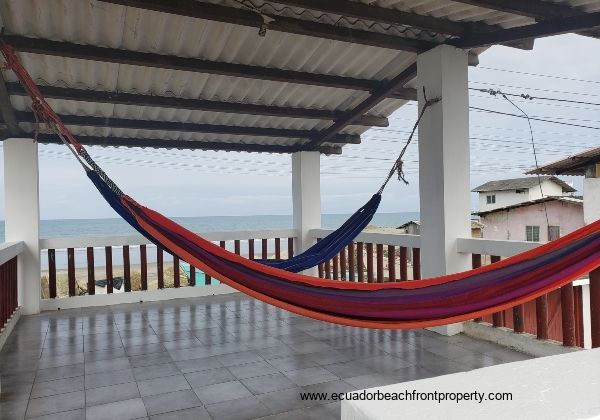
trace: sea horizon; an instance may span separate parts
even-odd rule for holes
[[[210,232],[243,230],[292,229],[292,214],[287,215],[255,215],[233,216],[197,216],[171,217],[175,221],[195,232]],[[134,229],[121,218],[116,217],[110,218],[44,219],[40,221],[40,237],[45,239],[50,238],[82,236],[111,236],[126,235],[136,233]],[[377,213],[370,224],[382,227],[396,227],[408,221],[419,219],[419,212],[396,212],[392,213]],[[340,226],[351,215],[342,213],[327,213],[322,215],[322,227],[326,229],[334,229]],[[5,231],[4,220],[0,220],[0,238],[4,241]]]

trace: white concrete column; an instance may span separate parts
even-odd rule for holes
[[[22,308],[23,314],[34,314],[40,312],[41,282],[40,252],[39,243],[39,181],[38,158],[38,145],[34,140],[27,138],[12,138],[3,141],[4,159],[5,221],[5,229],[6,241],[22,241],[26,244],[24,252],[18,256],[18,278],[19,304]]]
[[[589,224],[599,219],[600,219],[600,168],[599,170],[598,177],[588,177],[584,178],[583,189],[583,201],[584,223]]]
[[[441,45],[418,56],[418,92],[419,110],[424,104],[423,87],[428,99],[440,97],[441,101],[427,109],[419,125],[419,167],[422,275],[425,278],[458,272],[470,269],[471,261],[470,255],[457,253],[456,238],[470,238],[470,170],[469,141],[468,56],[465,51],[449,46]],[[454,324],[434,330],[443,334],[452,335],[462,331],[462,324]]]
[[[314,239],[309,237],[308,232],[312,229],[317,229],[321,227],[321,208],[320,185],[320,152],[297,152],[292,155],[292,183],[293,205],[293,228],[299,231],[299,236],[295,242],[295,253],[301,253],[315,243]],[[313,275],[317,275],[317,267],[306,271],[305,274]]]

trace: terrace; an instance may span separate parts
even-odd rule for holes
[[[469,157],[467,69],[489,45],[502,44],[517,48],[531,48],[535,38],[569,32],[598,36],[600,2],[550,2],[436,1],[431,7],[404,2],[392,7],[389,2],[299,1],[255,2],[250,9],[231,1],[83,1],[0,1],[4,29],[3,40],[13,46],[45,96],[79,140],[87,146],[166,148],[291,154],[294,229],[205,233],[205,238],[247,258],[290,255],[301,252],[330,232],[321,228],[320,163],[323,155],[342,153],[344,144],[356,144],[368,127],[386,125],[388,115],[411,100],[425,105],[424,94],[444,99],[422,119],[419,129],[421,235],[363,232],[336,257],[307,273],[335,281],[384,282],[409,281],[462,271],[528,250],[538,244],[470,238]],[[301,400],[300,392],[341,392],[415,380],[600,346],[600,273],[596,272],[537,299],[486,318],[422,330],[394,331],[350,328],[312,320],[267,305],[244,295],[191,267],[185,276],[183,263],[139,235],[39,239],[38,143],[34,142],[35,120],[24,91],[7,69],[0,84],[0,108],[5,126],[3,130],[6,210],[6,242],[0,249],[0,418],[223,418],[340,418],[339,402]],[[57,136],[43,132],[38,138],[39,143],[59,143]],[[56,275],[61,260],[68,266],[66,279]],[[106,287],[96,288],[98,277],[106,278]],[[588,223],[600,216],[588,212]]]

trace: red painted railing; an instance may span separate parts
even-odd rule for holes
[[[71,246],[46,249],[48,269],[45,276],[48,282],[46,295],[42,289],[44,297],[53,299],[87,294],[92,295],[96,294],[96,282],[104,277],[107,286],[102,290],[107,294],[114,294],[116,281],[123,280],[120,288],[123,292],[140,291],[198,285],[198,268],[190,266],[189,276],[184,275],[178,258],[171,256],[159,247],[149,250],[147,244],[118,245],[119,238],[113,238],[114,245],[103,244],[92,247],[85,244],[85,238],[75,238]],[[253,259],[257,257],[264,258],[281,258],[284,253],[282,249],[282,240],[287,241],[285,252],[289,258],[294,252],[294,238],[260,238],[257,239],[230,239],[218,241],[220,246],[237,254]],[[63,274],[57,268],[57,252],[66,252],[66,269]],[[70,245],[68,237],[58,240],[44,240],[52,244],[52,241]],[[210,276],[205,275],[203,285],[216,284]],[[155,252],[154,257],[155,264],[149,264],[149,252]],[[98,266],[100,257],[104,254],[104,268]],[[101,238],[89,238],[92,243],[104,242]],[[122,258],[120,263],[113,263],[119,255],[122,248]],[[85,251],[83,258],[77,250]],[[153,278],[150,285],[149,277]],[[227,233],[230,238],[232,233]],[[268,231],[274,233],[278,231]]]
[[[549,339],[560,342],[567,346],[584,347],[583,318],[582,286],[575,286],[571,283],[559,289],[555,290],[534,300],[492,315],[477,319],[474,321],[489,323],[495,328],[503,327],[511,329],[516,333],[531,333],[541,340]],[[483,260],[487,260],[490,264],[500,261],[500,257],[496,256],[485,257],[479,254],[473,254],[473,268],[481,266]]]
[[[409,248],[381,243],[359,242],[352,242],[332,259],[319,266],[319,277],[333,280],[363,282],[389,282],[421,279],[420,248]],[[411,265],[410,277],[408,269]]]
[[[17,257],[14,257],[0,266],[0,331],[1,331],[14,313],[18,306],[17,261]]]

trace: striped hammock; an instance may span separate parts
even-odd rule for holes
[[[252,261],[227,251],[195,234],[157,212],[140,205],[116,186],[76,140],[47,103],[14,53],[6,44],[0,43],[0,47],[8,63],[8,67],[14,70],[31,97],[35,114],[64,141],[85,169],[89,178],[114,210],[136,229],[154,243],[220,281],[244,293],[278,307],[319,320],[352,326],[374,328],[417,328],[449,324],[484,316],[524,303],[560,287],[600,266],[600,221],[588,225],[562,238],[492,265],[460,273],[423,280],[388,283],[368,283],[340,282],[305,276]]]

